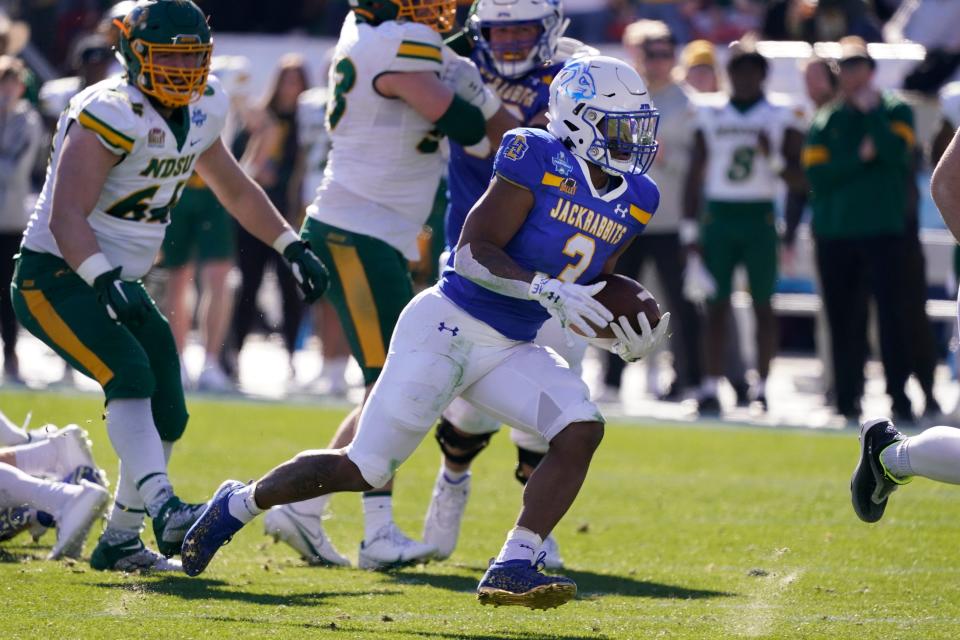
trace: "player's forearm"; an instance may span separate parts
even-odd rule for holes
[[[528,299],[530,286],[535,274],[523,268],[500,248],[488,242],[476,241],[458,247],[455,257],[454,266],[456,273],[489,290],[514,298]]]
[[[251,180],[247,180],[240,188],[233,192],[226,202],[221,200],[225,207],[246,231],[269,246],[273,245],[277,238],[286,232],[294,232],[290,226],[269,200],[262,188]]]
[[[931,193],[944,221],[956,240],[960,243],[960,143],[958,143],[958,133],[954,137],[934,171],[931,183]]]
[[[49,224],[50,230],[64,259],[74,271],[79,271],[81,265],[90,257],[102,252],[95,235],[87,220],[87,213],[76,208],[62,209],[54,207]]]

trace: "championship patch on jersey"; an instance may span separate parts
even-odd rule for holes
[[[562,176],[569,176],[573,172],[573,167],[567,160],[564,153],[558,152],[551,160],[556,173]]]
[[[165,132],[160,128],[155,127],[150,130],[148,134],[148,146],[151,148],[161,148],[165,146]]]
[[[516,135],[504,153],[504,156],[509,159],[515,161],[522,159],[528,150],[529,146],[524,135]]]

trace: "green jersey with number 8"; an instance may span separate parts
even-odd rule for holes
[[[160,249],[172,211],[201,154],[219,139],[228,111],[228,99],[218,81],[211,75],[203,97],[188,106],[171,123],[164,119],[140,90],[121,77],[114,77],[93,85],[75,96],[59,119],[43,189],[24,235],[23,247],[33,251],[62,256],[49,226],[54,184],[65,136],[71,127],[79,126],[93,133],[104,147],[117,156],[117,162],[107,175],[99,200],[87,219],[102,251],[112,265],[122,266],[122,278],[129,280],[139,279],[149,271]]]

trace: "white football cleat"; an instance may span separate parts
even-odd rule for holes
[[[321,519],[316,516],[298,514],[291,505],[281,505],[270,509],[265,516],[264,521],[265,534],[273,537],[275,542],[283,542],[292,547],[310,566],[350,566],[350,561],[336,550],[323,530]]]
[[[395,523],[391,522],[380,529],[371,541],[365,540],[361,543],[359,553],[358,566],[363,569],[374,570],[385,570],[429,560],[437,551],[434,545],[416,541],[408,537],[401,532]]]
[[[103,474],[94,461],[92,451],[92,444],[88,438],[87,432],[78,426],[74,424],[66,426],[48,437],[48,442],[54,445],[57,450],[57,456],[54,468],[50,470],[58,480],[69,476],[80,467],[84,467],[94,470],[97,475]],[[106,486],[106,479],[102,476],[100,484]]]
[[[198,391],[216,393],[232,393],[234,390],[234,386],[231,380],[219,365],[216,362],[205,365],[196,381],[196,387]]]
[[[423,537],[425,543],[434,545],[437,550],[435,555],[436,559],[446,559],[454,552],[458,539],[462,520],[470,493],[471,477],[469,472],[456,484],[450,483],[441,473],[437,479],[424,523]]]
[[[94,521],[103,515],[108,505],[110,496],[107,490],[100,486],[85,480],[81,480],[79,486],[81,490],[80,494],[70,499],[55,517],[57,525],[57,540],[50,553],[48,559],[54,560],[63,557],[78,557],[82,551],[83,543]]]
[[[546,569],[555,570],[564,568],[564,563],[559,551],[558,543],[551,533],[543,542],[540,551],[545,554],[542,561]]]

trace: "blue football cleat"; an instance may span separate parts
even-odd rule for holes
[[[228,508],[228,502],[233,493],[244,487],[244,483],[234,480],[227,480],[222,483],[200,516],[190,528],[183,540],[181,551],[181,559],[184,572],[190,576],[196,576],[204,571],[217,551],[231,540],[232,536],[243,527],[244,523],[230,515]]]
[[[576,596],[577,588],[573,580],[560,576],[550,576],[542,574],[543,560],[546,554],[542,551],[534,564],[523,560],[513,560],[490,564],[477,589],[477,597],[481,604],[499,606],[522,606],[534,609],[548,609],[557,607],[571,600]]]

